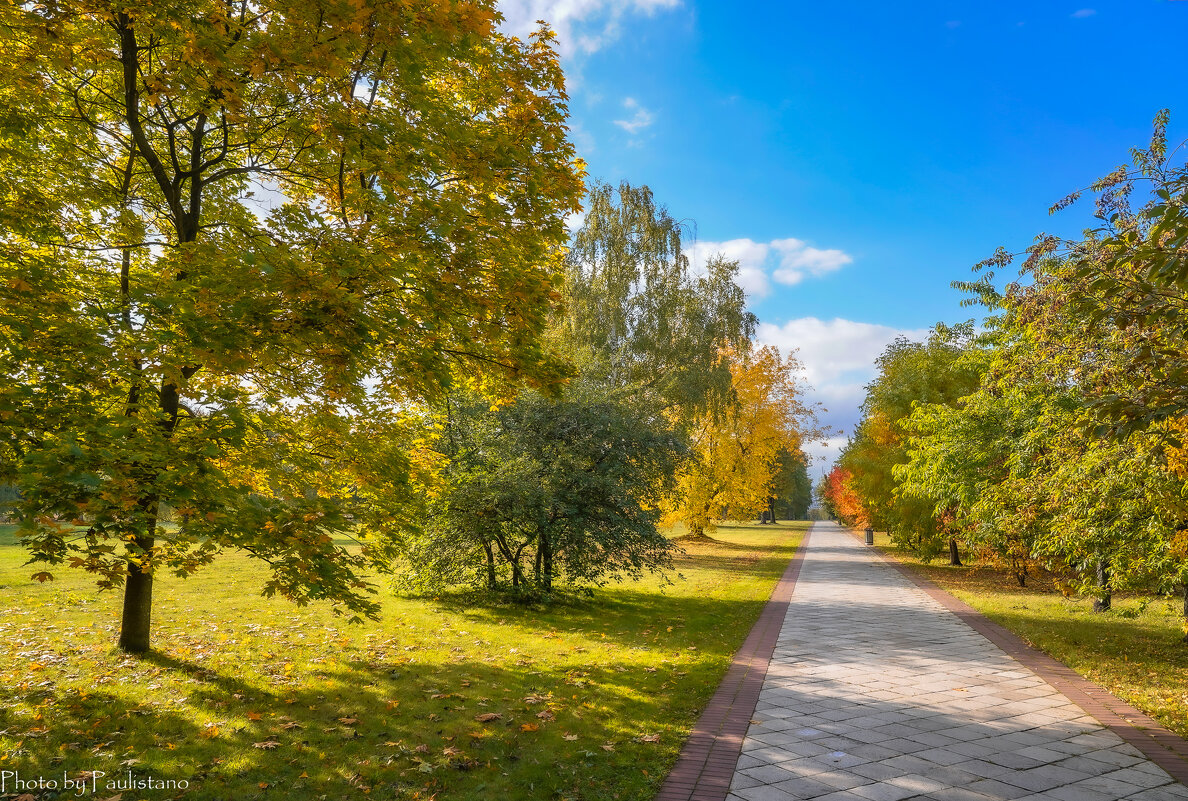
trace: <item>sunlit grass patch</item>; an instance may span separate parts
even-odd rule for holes
[[[144,659],[127,658],[114,649],[120,598],[96,592],[86,576],[64,569],[51,584],[31,582],[21,549],[4,539],[0,553],[0,769],[59,778],[92,771],[189,783],[188,799],[260,798],[617,799],[651,799],[808,526],[723,525],[709,541],[685,542],[671,586],[657,578],[611,585],[586,599],[574,595],[548,607],[511,604],[467,605],[463,596],[420,599],[385,598],[383,620],[354,627],[320,607],[302,608],[258,596],[265,574],[258,562],[229,555],[187,581],[161,576],[156,584],[154,654]],[[177,791],[134,790],[123,799],[172,797]]]

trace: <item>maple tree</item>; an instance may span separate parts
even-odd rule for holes
[[[578,207],[582,170],[566,137],[564,80],[547,29],[524,42],[498,32],[499,15],[489,0],[416,4],[192,0],[127,6],[107,3],[5,4],[0,14],[0,323],[0,479],[20,488],[21,534],[36,562],[84,567],[105,587],[125,587],[121,648],[148,649],[153,572],[165,568],[186,576],[227,546],[267,559],[274,573],[265,588],[298,600],[330,599],[358,616],[376,612],[361,572],[385,567],[389,554],[381,538],[345,548],[334,537],[364,536],[403,516],[420,436],[397,413],[419,399],[434,397],[460,367],[485,392],[512,381],[554,385],[567,371],[540,341],[559,279],[565,215]],[[166,507],[177,511],[177,524],[160,525]]]

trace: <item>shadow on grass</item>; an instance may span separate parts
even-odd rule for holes
[[[24,672],[30,681],[0,689],[0,751],[23,773],[62,776],[92,771],[190,783],[186,799],[306,799],[360,797],[391,799],[651,799],[697,715],[715,689],[730,657],[764,607],[764,601],[666,593],[627,583],[597,589],[591,597],[569,596],[550,606],[476,605],[460,593],[408,607],[420,628],[381,624],[337,653],[340,631],[315,619],[245,638],[238,614],[259,620],[251,610],[229,612],[213,594],[159,642],[164,649],[135,660],[97,649],[72,652],[48,633],[38,647],[64,655],[43,673]],[[720,571],[727,587],[743,572],[773,582],[794,552],[791,544],[768,549],[718,541],[704,553],[679,557],[678,569]],[[243,639],[233,664],[221,650],[211,631]],[[174,798],[178,792],[145,790],[137,799]],[[756,554],[749,562],[735,555],[744,549]],[[660,734],[659,742],[641,740],[644,734]],[[207,656],[189,658],[201,646]]]
[[[106,775],[189,783],[185,798],[215,801],[263,798],[307,799],[352,797],[446,799],[651,798],[678,751],[682,736],[712,694],[733,651],[763,608],[764,602],[676,596],[616,586],[590,599],[538,610],[520,606],[451,608],[446,598],[439,602],[458,631],[469,621],[495,626],[530,625],[539,636],[556,630],[556,645],[522,652],[458,637],[458,655],[418,661],[424,646],[407,646],[395,636],[350,653],[311,662],[301,676],[245,677],[233,669],[158,651],[134,660],[112,653],[98,668],[102,682],[89,693],[55,687],[5,691],[0,726],[23,743],[11,762],[25,775],[61,776],[101,770]],[[45,714],[35,725],[6,711],[19,706],[37,707]],[[169,700],[139,700],[151,686],[170,685]],[[641,647],[658,653],[648,670],[632,654]],[[178,791],[145,791],[146,800],[174,798]],[[640,742],[640,736],[661,733],[659,743]],[[576,741],[565,737],[570,730],[582,733]]]

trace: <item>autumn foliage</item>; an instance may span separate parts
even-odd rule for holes
[[[128,4],[68,2],[3,4],[0,11],[0,373],[0,480],[20,488],[21,537],[43,566],[71,565],[95,573],[102,587],[124,586],[123,648],[148,649],[153,576],[163,569],[187,576],[226,547],[257,555],[273,569],[265,589],[302,602],[324,599],[356,617],[376,614],[375,587],[364,577],[390,568],[390,538],[377,536],[348,549],[341,537],[379,534],[404,520],[412,494],[418,433],[400,420],[401,409],[439,396],[457,373],[484,392],[506,394],[519,382],[554,387],[569,370],[541,341],[560,278],[565,215],[578,209],[583,171],[567,138],[564,78],[547,28],[524,41],[501,34],[493,1],[443,3],[213,2]]]
[[[825,478],[823,483],[822,494],[826,511],[833,517],[848,527],[865,527],[869,521],[869,515],[860,496],[853,486],[853,474],[843,467],[835,466]]]
[[[702,413],[691,433],[693,455],[680,474],[674,514],[684,521],[690,534],[701,535],[712,529],[719,518],[743,519],[754,517],[767,508],[779,469],[781,453],[798,451],[810,414],[801,401],[796,374],[798,364],[793,357],[784,357],[770,345],[749,352],[723,351],[722,357],[730,369],[731,391],[723,408]]]
[[[1017,281],[1001,286],[994,273],[1011,265],[1015,256],[1003,250],[976,267],[976,280],[956,283],[989,312],[978,334],[952,339],[952,329],[940,325],[925,344],[889,348],[863,407],[868,416],[842,462],[852,472],[842,484],[857,490],[861,503],[898,531],[898,542],[930,559],[948,539],[955,560],[958,544],[1002,563],[1020,585],[1044,571],[1066,591],[1093,597],[1095,611],[1107,611],[1116,590],[1183,594],[1188,616],[1188,455],[1188,362],[1183,347],[1188,327],[1188,165],[1172,165],[1165,135],[1167,112],[1158,114],[1150,146],[1132,151],[1133,163],[1095,182],[1097,226],[1078,241],[1042,236],[1028,250]],[[930,362],[926,381],[903,381],[912,350]],[[882,411],[897,407],[890,438]],[[897,514],[896,509],[919,509],[924,515]],[[1077,202],[1076,192],[1053,209]]]

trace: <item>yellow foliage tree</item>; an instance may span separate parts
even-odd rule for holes
[[[813,417],[802,402],[796,374],[800,364],[791,356],[784,358],[774,347],[766,346],[751,352],[724,351],[723,357],[729,365],[731,376],[731,401],[723,411],[703,414],[693,429],[693,455],[679,475],[679,487],[671,518],[684,520],[690,534],[700,536],[714,529],[716,521],[730,517],[739,519],[758,515],[767,506],[779,465],[780,453],[798,449],[804,435],[803,425]]]

